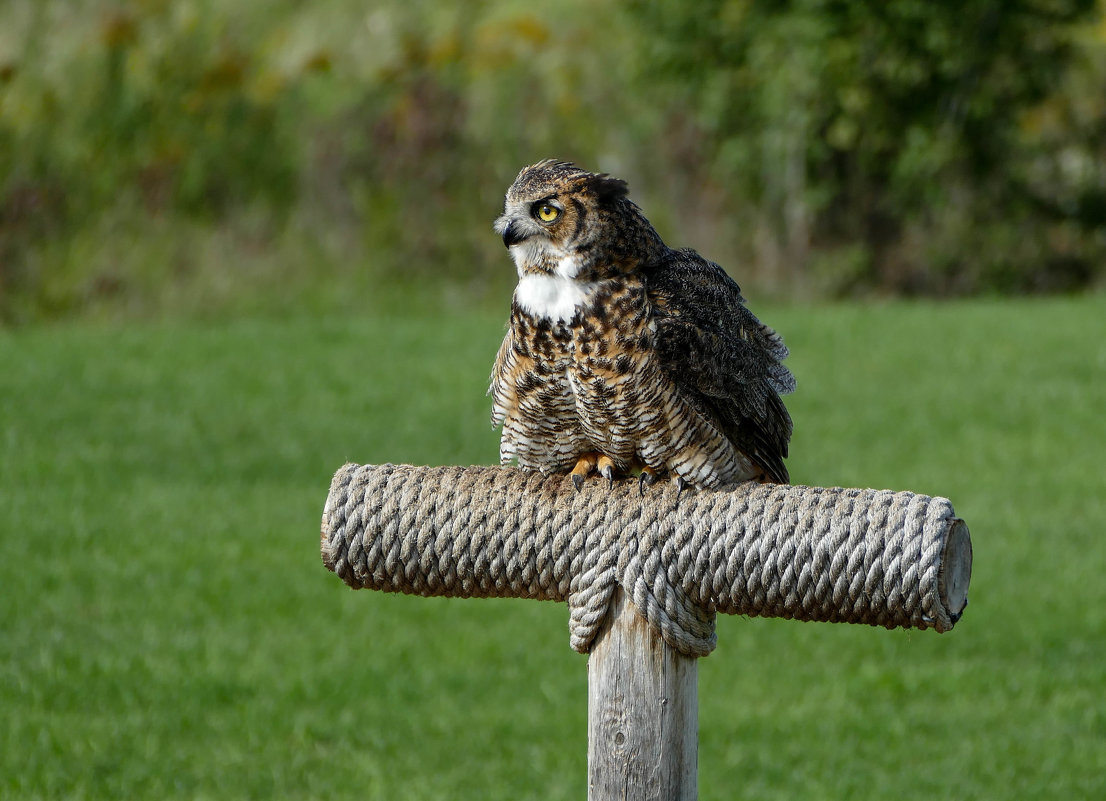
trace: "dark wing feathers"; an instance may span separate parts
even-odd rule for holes
[[[643,268],[656,324],[655,346],[664,371],[699,412],[715,421],[729,439],[766,471],[768,479],[781,484],[790,480],[782,459],[786,456],[793,423],[779,395],[794,390],[795,380],[782,362],[789,352],[778,334],[760,321],[746,307],[738,285],[720,266],[706,260],[692,250],[671,250],[662,261]]]

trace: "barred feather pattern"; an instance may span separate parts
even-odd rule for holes
[[[511,326],[497,356],[489,392],[493,400],[492,424],[503,427],[500,446],[500,461],[504,465],[516,460],[520,466],[545,472],[570,470],[579,456],[588,451],[590,444],[579,423],[575,399],[567,376],[573,362],[567,344],[572,336],[566,324],[544,320],[532,320],[515,305],[512,313]]]
[[[711,488],[757,476],[761,472],[710,420],[683,397],[659,363],[654,346],[654,331],[644,281],[630,277],[598,284],[589,301],[568,323],[555,323],[528,315],[515,304],[510,326],[492,374],[493,424],[504,424],[499,457],[504,465],[516,460],[521,467],[549,472],[569,471],[582,454],[595,451],[609,456],[624,474],[645,465],[658,473],[673,472],[694,486]]]

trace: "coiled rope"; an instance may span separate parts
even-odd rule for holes
[[[972,549],[968,532],[947,499],[908,492],[745,483],[721,490],[678,492],[670,482],[655,484],[641,498],[636,478],[608,483],[592,477],[578,493],[567,478],[504,467],[430,467],[347,464],[335,474],[322,518],[322,561],[351,587],[428,596],[527,598],[568,602],[570,613],[571,647],[586,653],[604,621],[615,586],[621,585],[644,617],[672,647],[689,656],[705,656],[716,646],[715,613],[950,631],[965,607]]]

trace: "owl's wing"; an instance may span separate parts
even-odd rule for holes
[[[662,368],[682,394],[702,413],[717,424],[731,442],[764,470],[769,481],[788,484],[789,476],[783,461],[787,454],[793,423],[779,395],[794,390],[794,376],[781,362],[789,353],[780,336],[747,309],[738,285],[720,266],[700,257],[694,250],[671,250],[664,259],[643,269],[656,325],[655,346]]]

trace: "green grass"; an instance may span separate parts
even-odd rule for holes
[[[531,602],[423,599],[350,592],[318,561],[318,523],[330,476],[343,462],[490,463],[498,440],[487,424],[486,378],[505,320],[505,309],[429,308],[405,314],[151,323],[126,328],[86,323],[0,333],[0,798],[569,799],[586,794],[586,659],[569,650],[565,607]],[[950,635],[728,617],[719,621],[719,649],[700,663],[700,798],[1091,799],[1106,796],[1106,478],[1106,297],[1036,301],[760,308],[787,337],[800,390],[788,401],[797,423],[790,464],[795,482],[889,487],[949,496],[973,531],[975,566],[968,613]]]

